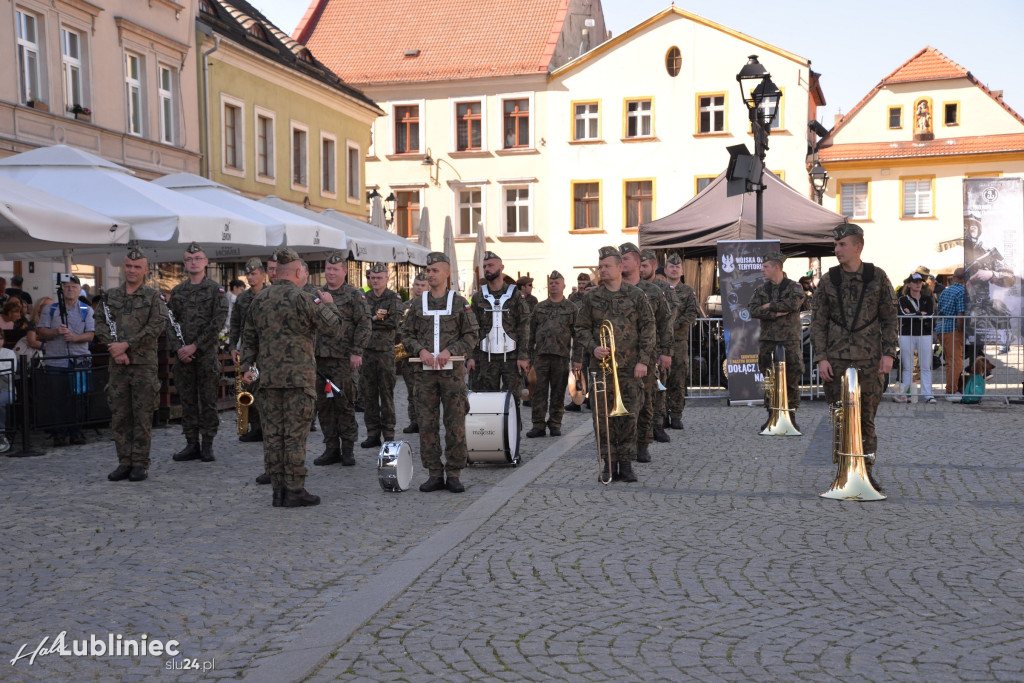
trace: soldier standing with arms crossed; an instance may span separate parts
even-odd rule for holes
[[[353,466],[355,462],[353,448],[358,436],[358,425],[355,417],[354,404],[356,392],[355,371],[362,365],[364,349],[370,335],[370,320],[362,291],[346,284],[347,261],[342,251],[335,251],[328,257],[325,267],[326,291],[333,299],[341,324],[337,330],[316,334],[316,370],[317,409],[325,445],[324,453],[313,461],[315,465],[322,466],[340,463],[344,466]],[[327,397],[325,377],[331,379],[342,390],[331,398]]]
[[[407,405],[409,425],[402,430],[404,434],[419,433],[419,423],[416,412],[415,389],[415,375],[407,363],[403,367],[402,375],[407,389]],[[429,288],[425,272],[421,271],[416,274],[413,282],[410,300],[403,305],[403,323],[411,307],[420,305],[422,293]]]
[[[637,416],[644,402],[643,380],[648,373],[647,364],[655,353],[656,325],[651,308],[643,291],[624,282],[622,276],[623,267],[620,252],[614,247],[604,247],[599,250],[599,276],[602,284],[590,289],[585,296],[576,320],[573,367],[580,371],[583,355],[590,355],[596,360],[591,367],[601,381],[602,370],[596,364],[611,354],[611,348],[600,345],[600,331],[603,320],[613,324],[619,389],[629,415],[608,418],[609,428],[605,430],[605,401],[594,399],[593,382],[588,378],[596,433],[600,434],[601,444],[610,444],[613,462],[611,472],[605,462],[603,477],[629,482],[637,481],[631,465],[637,454]],[[606,382],[609,410],[614,403],[614,385],[616,378],[609,373]]]
[[[666,396],[666,410],[670,428],[683,430],[682,415],[685,406],[685,391],[689,380],[690,364],[690,334],[699,312],[695,293],[692,287],[682,282],[683,266],[682,257],[677,253],[672,253],[667,256],[665,265],[666,281],[675,296],[676,308],[674,320],[674,351],[671,371],[668,378]]]
[[[529,320],[525,302],[519,294],[515,285],[506,285],[503,281],[503,262],[495,253],[488,251],[484,253],[483,272],[486,283],[473,297],[471,309],[476,318],[479,329],[479,347],[465,365],[472,374],[472,390],[483,392],[512,391],[517,405],[520,404],[521,374],[529,370],[529,356],[527,347],[529,339]]]
[[[452,369],[444,369],[452,357],[467,354],[475,347],[478,329],[476,319],[465,299],[447,287],[451,264],[444,253],[431,252],[427,258],[427,279],[429,288],[409,310],[401,329],[402,342],[412,358],[418,358],[420,362],[408,364],[417,377],[414,381],[420,432],[422,466],[428,471],[428,479],[418,488],[425,493],[445,489],[460,494],[465,489],[459,478],[468,458],[465,428],[468,401],[463,361],[452,361]],[[442,404],[444,411],[445,443],[443,464],[441,459],[440,426]]]
[[[370,269],[368,277],[371,289],[366,294],[367,307],[371,317],[372,332],[366,347],[361,382],[365,408],[364,419],[367,430],[367,438],[360,446],[364,448],[379,447],[383,441],[393,441],[396,418],[394,403],[394,387],[396,382],[395,355],[396,333],[401,316],[403,302],[396,292],[387,288],[389,277],[387,263],[375,263]]]
[[[560,436],[563,415],[565,411],[563,401],[568,379],[572,337],[578,308],[562,296],[566,285],[563,276],[557,271],[553,271],[548,278],[548,299],[537,304],[533,309],[530,322],[530,342],[528,346],[531,363],[535,369],[537,380],[532,403],[532,419],[533,427],[526,435],[531,438],[544,436],[547,427],[552,436]],[[550,405],[550,419],[547,415]]]
[[[112,362],[105,394],[111,414],[111,427],[118,459],[118,467],[107,476],[110,481],[129,480],[135,482],[147,479],[150,462],[151,430],[159,389],[157,342],[167,320],[163,298],[157,290],[143,285],[149,265],[142,249],[131,248],[123,260],[124,283],[105,293],[96,315],[96,340],[107,345]]]
[[[216,404],[218,388],[220,384],[220,365],[217,355],[218,332],[223,329],[227,315],[228,301],[223,288],[205,274],[208,260],[201,247],[193,241],[187,248],[183,258],[187,279],[172,289],[168,308],[181,330],[181,340],[173,329],[168,331],[168,338],[177,356],[173,370],[175,386],[182,406],[182,427],[187,443],[185,448],[174,455],[172,460],[185,461],[200,459],[204,462],[215,461],[212,445],[219,423]],[[201,449],[199,441],[200,433],[203,439]]]
[[[624,283],[635,287],[644,292],[654,315],[656,326],[656,347],[650,358],[644,361],[649,370],[643,377],[644,393],[642,406],[637,419],[637,432],[638,446],[636,460],[642,463],[650,462],[649,445],[655,435],[659,435],[659,441],[669,441],[661,424],[654,425],[654,395],[657,391],[657,375],[654,367],[664,370],[671,368],[672,336],[672,315],[664,293],[657,285],[643,280],[640,276],[640,267],[642,259],[639,248],[633,243],[625,243],[619,246],[622,262],[622,279]]]
[[[799,431],[795,416],[801,400],[799,385],[803,370],[800,312],[806,299],[802,286],[786,277],[783,271],[785,258],[780,252],[770,252],[763,257],[762,270],[765,281],[755,289],[748,304],[749,316],[760,320],[759,351],[758,361],[760,370],[765,373],[772,369],[776,346],[782,344],[785,348],[786,376],[788,407],[793,411],[790,416],[793,426]],[[772,396],[766,390],[764,403],[769,416],[758,431],[763,431],[771,421]]]
[[[854,224],[843,224],[833,230],[835,253],[839,265],[832,268],[821,279],[813,297],[813,314],[811,334],[815,360],[830,406],[840,400],[842,391],[842,378],[849,367],[856,368],[861,391],[861,432],[865,453],[877,454],[877,440],[874,419],[892,367],[898,342],[898,325],[895,292],[890,280],[882,269],[861,260],[864,243],[863,229]],[[880,493],[882,488],[872,474],[876,458],[865,458],[869,480]]]
[[[315,405],[314,387],[316,370],[314,343],[316,334],[330,335],[338,333],[339,319],[330,294],[322,291],[317,298],[302,290],[305,271],[297,254],[289,247],[277,251],[277,279],[272,286],[253,301],[243,333],[243,353],[241,361],[247,368],[245,379],[252,383],[256,378],[253,366],[259,369],[260,384],[256,399],[260,405],[264,424],[264,455],[273,490],[272,504],[276,507],[296,507],[318,505],[321,499],[304,489],[306,444]]]
[[[245,264],[244,273],[250,287],[238,296],[232,309],[230,318],[229,347],[233,362],[238,365],[240,357],[239,345],[246,315],[254,297],[262,291],[266,284],[266,274],[262,261],[257,257],[253,257]],[[259,412],[255,405],[249,407],[249,417],[250,429],[247,434],[239,436],[239,442],[257,442],[262,440],[262,430],[259,417]],[[256,387],[250,387],[250,391],[254,391]]]

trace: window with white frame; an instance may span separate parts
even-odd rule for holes
[[[840,203],[840,213],[848,218],[859,219],[867,219],[869,215],[869,191],[868,180],[858,182],[845,182],[839,183]]]
[[[257,110],[255,114],[256,134],[256,158],[257,164],[256,171],[257,179],[273,180],[276,176],[275,165],[275,118],[272,113],[265,110]]]
[[[291,130],[291,185],[295,187],[304,189],[308,187],[308,128],[300,124],[292,123]]]
[[[483,135],[482,130],[483,122],[481,101],[472,101],[470,102],[456,102],[455,107],[456,129],[456,151],[480,151],[483,146]]]
[[[482,187],[460,187],[457,192],[458,210],[458,236],[463,237],[476,236],[478,226],[482,220]]]
[[[170,68],[162,65],[158,67],[158,90],[160,121],[160,141],[166,144],[175,144],[176,135],[175,98],[174,99],[175,85],[174,71]]]
[[[222,132],[223,140],[223,168],[237,171],[244,171],[244,135],[242,118],[243,114],[241,101],[233,100],[222,100],[223,104],[222,108],[223,116]]]
[[[698,95],[698,133],[716,133],[725,131],[725,94]]]
[[[530,98],[516,98],[502,100],[503,140],[505,149],[524,148],[530,148]]]
[[[596,102],[588,102],[574,104],[574,140],[595,140],[599,139],[599,104]]]
[[[395,143],[395,154],[411,154],[420,152],[420,107],[416,105],[401,105],[394,107]]]
[[[626,138],[649,137],[653,135],[652,112],[652,101],[649,99],[633,100],[627,101]]]
[[[42,91],[40,57],[40,29],[38,17],[19,8],[16,12],[17,36],[17,51],[19,83],[21,101],[26,103],[40,99]]]
[[[336,167],[337,147],[336,138],[321,131],[321,194],[328,195],[335,195],[337,191]]]
[[[526,185],[518,186],[507,185],[502,188],[504,216],[502,227],[503,233],[507,235],[531,235],[532,226],[531,215],[532,207],[530,187]]]
[[[142,136],[144,132],[144,108],[143,85],[143,57],[126,51],[125,56],[125,74],[128,133],[137,136]]]
[[[84,97],[83,83],[82,40],[81,34],[68,28],[61,28],[61,54],[65,111],[75,113],[76,105],[80,109],[87,108]]]
[[[904,179],[903,184],[903,202],[902,217],[909,218],[931,217],[933,213],[932,194],[932,178],[921,178],[919,179]]]
[[[360,148],[356,143],[347,140],[346,147],[346,173],[347,199],[351,201],[359,202],[362,194],[362,189],[361,168],[360,164],[362,156]]]

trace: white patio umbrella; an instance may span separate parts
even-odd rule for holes
[[[236,190],[197,175],[186,173],[178,173],[158,178],[151,182],[179,193],[229,210],[239,215],[263,225],[266,231],[266,247],[271,248],[281,246],[289,246],[301,253],[330,250],[343,249],[347,247],[346,233],[325,223],[282,210],[274,206],[249,199],[243,196]]]
[[[428,207],[424,206],[421,210],[419,224],[417,230],[417,241],[418,245],[430,251],[430,228]]]
[[[479,222],[477,228],[477,235],[475,245],[473,261],[473,285],[470,291],[474,293],[479,289],[479,280],[481,276],[482,278],[484,254],[487,250],[485,232],[483,223]]]
[[[457,259],[452,225],[450,217],[446,217],[443,240],[443,253],[449,258],[451,274],[451,289],[457,291],[463,291],[459,284]]]
[[[0,160],[0,174],[40,189],[131,225],[130,239],[138,241],[157,260],[180,259],[182,250],[179,246],[194,241],[202,245],[211,259],[239,257],[245,247],[266,247],[266,231],[261,225],[231,212],[137,178],[130,170],[83,151],[63,145],[34,150]],[[97,250],[81,243],[70,243],[66,245],[88,251]]]
[[[399,254],[398,245],[385,241],[386,235],[378,233],[364,223],[332,210],[319,213],[272,196],[259,200],[259,203],[269,205],[287,212],[321,222],[346,232],[346,248],[351,258],[362,261],[400,262],[405,260],[405,252]]]
[[[387,225],[383,205],[383,198],[378,194],[372,197],[371,202],[371,211],[368,223],[381,230],[387,232]]]
[[[409,262],[418,265],[426,265],[426,255],[430,252],[416,243],[387,231],[381,231],[348,215],[339,212],[333,209],[328,209],[317,215],[330,217],[343,227],[351,240],[355,240],[359,243],[373,243],[385,245],[391,255],[373,259],[358,259],[400,263]],[[358,251],[354,246],[352,251]]]

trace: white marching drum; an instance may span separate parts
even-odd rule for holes
[[[412,450],[407,441],[392,441],[383,443],[378,455],[378,480],[383,490],[399,492],[407,490],[411,484],[413,476],[413,469]]]
[[[519,407],[514,400],[513,391],[505,392],[470,392],[468,396],[469,408],[466,418],[466,434],[469,463],[485,463],[508,464],[514,467],[519,464]]]

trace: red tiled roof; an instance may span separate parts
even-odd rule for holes
[[[1024,133],[939,139],[928,141],[875,142],[840,144],[820,149],[818,153],[820,161],[824,163],[831,162],[913,158],[961,156],[992,153],[1024,152]]]
[[[313,0],[293,35],[296,40],[306,44],[316,57],[346,82],[357,84],[460,79],[546,73],[566,18],[570,0],[521,0],[511,3],[506,0],[391,0],[369,3],[364,0]],[[409,50],[419,50],[418,56],[405,57]]]

